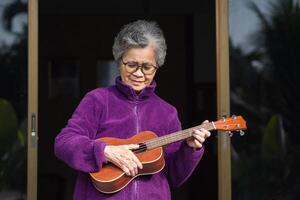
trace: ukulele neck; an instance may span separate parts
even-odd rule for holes
[[[193,130],[199,130],[202,128],[203,128],[210,131],[210,130],[214,130],[216,129],[214,123],[213,122],[202,124],[198,126],[183,130],[167,135],[156,138],[149,140],[144,143],[146,146],[148,151],[149,150],[159,147],[185,139],[186,139],[192,136],[193,132]]]

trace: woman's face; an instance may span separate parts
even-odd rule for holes
[[[144,48],[137,48],[129,49],[122,57],[120,61],[120,73],[122,82],[130,86],[138,93],[142,90],[147,86],[150,85],[155,75],[156,71],[156,70],[151,74],[145,75],[143,72],[141,67],[139,67],[136,71],[130,72],[130,63],[138,63],[138,65],[149,66],[156,66],[155,53],[154,48],[150,46],[148,46]]]

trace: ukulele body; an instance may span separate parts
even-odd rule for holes
[[[125,187],[128,183],[136,177],[142,175],[154,174],[160,171],[164,168],[165,164],[162,146],[154,149],[148,150],[135,154],[142,164],[144,169],[138,169],[138,173],[135,177],[128,176],[118,167],[113,164],[109,162],[108,164],[103,165],[101,169],[97,172],[90,173],[91,178],[94,186],[98,190],[103,193],[113,193],[118,191]],[[104,142],[108,145],[116,145],[137,144],[159,137],[153,132],[149,131],[145,131],[137,134],[130,138],[126,139],[122,139],[106,137],[97,139]]]
[[[138,153],[134,153],[143,165],[143,169],[138,171],[138,174],[134,177],[127,176],[120,168],[111,163],[104,165],[98,172],[90,173],[91,178],[95,188],[101,192],[106,193],[113,193],[118,191],[125,187],[128,183],[136,177],[140,175],[152,174],[156,173],[160,171],[165,167],[165,163],[162,146],[191,137],[193,134],[193,130],[199,130],[203,128],[207,130],[234,131],[239,130],[241,135],[245,134],[242,130],[247,130],[246,122],[242,116],[233,116],[229,118],[224,118],[214,122],[206,123],[193,127],[166,135],[159,137],[153,132],[149,131],[144,131],[139,133],[128,139],[123,139],[113,138],[107,137],[98,139],[109,145],[141,144]],[[139,151],[148,146],[148,149],[145,151]]]

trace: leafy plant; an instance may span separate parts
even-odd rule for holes
[[[271,2],[268,15],[263,13],[254,2],[249,4],[250,9],[257,15],[260,20],[260,27],[259,31],[252,35],[252,42],[257,45],[256,50],[245,55],[238,47],[231,46],[230,60],[232,69],[231,72],[231,100],[233,113],[244,113],[248,123],[248,131],[247,138],[239,139],[233,138],[233,185],[234,190],[233,195],[234,199],[244,200],[253,199],[282,200],[299,199],[300,195],[300,180],[298,172],[300,165],[299,157],[300,155],[300,136],[298,133],[300,126],[298,119],[300,96],[299,92],[300,84],[298,77],[300,69],[300,58],[299,54],[300,50],[300,8],[297,1],[289,0],[277,0]]]

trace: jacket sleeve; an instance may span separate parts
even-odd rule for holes
[[[166,165],[165,172],[169,183],[171,187],[178,187],[184,183],[190,176],[198,164],[201,159],[204,152],[204,147],[198,150],[193,149],[188,146],[185,140],[181,140],[183,141],[178,142],[168,145],[165,149],[165,155]],[[169,127],[169,133],[177,132],[177,131],[181,130],[181,126],[176,111],[176,114],[170,122]]]
[[[93,95],[88,93],[81,101],[80,103],[69,120],[65,128],[62,129],[60,133],[56,136],[54,148],[56,157],[60,159],[70,166],[73,169],[85,172],[93,172],[99,170],[106,161],[104,154],[105,143],[95,139],[96,134],[98,130],[99,121],[101,113],[101,106],[99,100]]]

